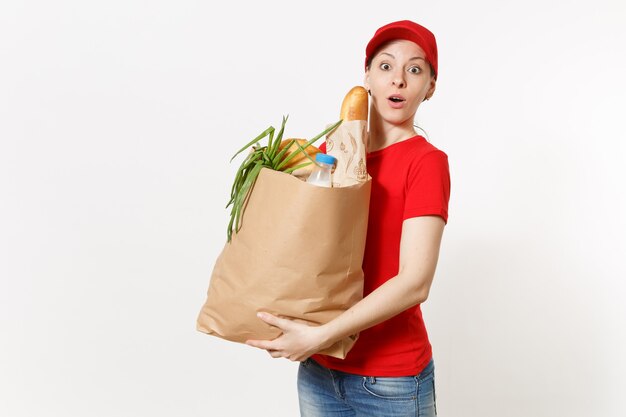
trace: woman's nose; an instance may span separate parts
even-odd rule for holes
[[[393,81],[393,85],[399,88],[403,88],[405,85],[404,74],[400,72],[401,73],[398,73],[394,74]]]

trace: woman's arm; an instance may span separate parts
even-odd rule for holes
[[[398,275],[390,279],[349,309],[331,321],[321,326],[309,326],[286,319],[279,318],[268,313],[259,313],[259,317],[268,323],[281,329],[284,334],[271,341],[249,340],[247,344],[266,350],[274,357],[284,357],[294,361],[302,361],[319,351],[346,337],[373,326],[396,315],[410,307],[423,302],[427,299],[436,269],[445,221],[440,216],[421,216],[408,219],[403,222],[400,250],[399,271]]]

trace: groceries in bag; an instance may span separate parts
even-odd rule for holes
[[[339,121],[309,141],[302,139],[282,139],[287,118],[283,118],[283,124],[277,135],[273,126],[267,129],[236,153],[252,148],[238,170],[232,188],[228,206],[232,205],[226,242],[214,265],[205,302],[198,315],[195,326],[198,331],[240,344],[250,339],[273,339],[280,336],[280,330],[259,319],[255,314],[262,311],[315,326],[329,322],[359,301],[363,294],[363,275],[362,266],[367,228],[371,182],[369,176],[364,181],[337,189],[313,186],[305,182],[314,170],[322,166],[315,161],[321,153],[312,144],[324,135],[340,141],[350,140],[332,133],[345,122]],[[356,334],[344,338],[318,353],[344,359],[357,339]],[[325,227],[334,233],[320,234],[315,218],[324,218]],[[268,144],[262,147],[258,142],[267,137]]]
[[[321,152],[318,148],[309,146],[341,124],[341,120],[332,125],[310,140],[303,143],[296,139],[290,139],[283,143],[282,138],[288,117],[283,117],[282,126],[274,139],[275,128],[271,126],[243,147],[232,156],[231,161],[238,155],[252,146],[251,150],[238,169],[231,190],[231,197],[226,207],[232,206],[230,216],[230,221],[227,228],[227,238],[229,243],[234,232],[239,232],[241,220],[248,196],[262,168],[267,168],[289,174],[313,164],[314,161],[307,151],[314,153]],[[268,140],[267,146],[260,146],[259,142],[267,136]],[[302,155],[305,159],[300,158]]]

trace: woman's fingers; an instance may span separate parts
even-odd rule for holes
[[[256,314],[260,319],[271,325],[276,327],[282,330],[284,330],[286,326],[290,326],[288,320],[277,317],[269,313],[264,312],[260,312]],[[272,351],[276,352],[278,349],[276,339],[272,340],[247,340],[245,343],[251,346],[266,350],[272,354]],[[273,356],[276,357],[281,357],[279,356]]]
[[[282,353],[276,350],[268,350],[268,352],[272,358],[279,358],[283,357]]]
[[[276,347],[273,341],[265,340],[247,340],[245,343],[248,345],[262,349],[270,351],[275,351]]]
[[[279,358],[283,357],[292,360],[296,360],[302,356],[299,354],[295,354],[293,343],[288,341],[294,338],[293,334],[301,325],[291,321],[291,320],[278,317],[266,312],[258,312],[257,317],[268,324],[281,330],[282,334],[274,340],[246,340],[246,344],[257,348],[266,350],[273,358]]]
[[[289,320],[280,318],[266,312],[258,312],[256,316],[265,322],[282,330],[286,330],[289,325]]]

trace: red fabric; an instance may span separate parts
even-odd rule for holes
[[[367,154],[367,169],[372,179],[372,186],[367,237],[363,266],[364,272],[364,297],[398,273],[402,223],[405,219],[425,215],[439,215],[447,224],[450,181],[447,155],[432,145],[423,136],[416,136]],[[432,351],[419,304],[388,320],[361,332],[359,338],[344,360],[316,354],[312,358],[328,368],[361,375],[376,376],[405,376],[418,374],[428,363],[432,357]],[[320,148],[324,153],[327,149],[323,143]]]

